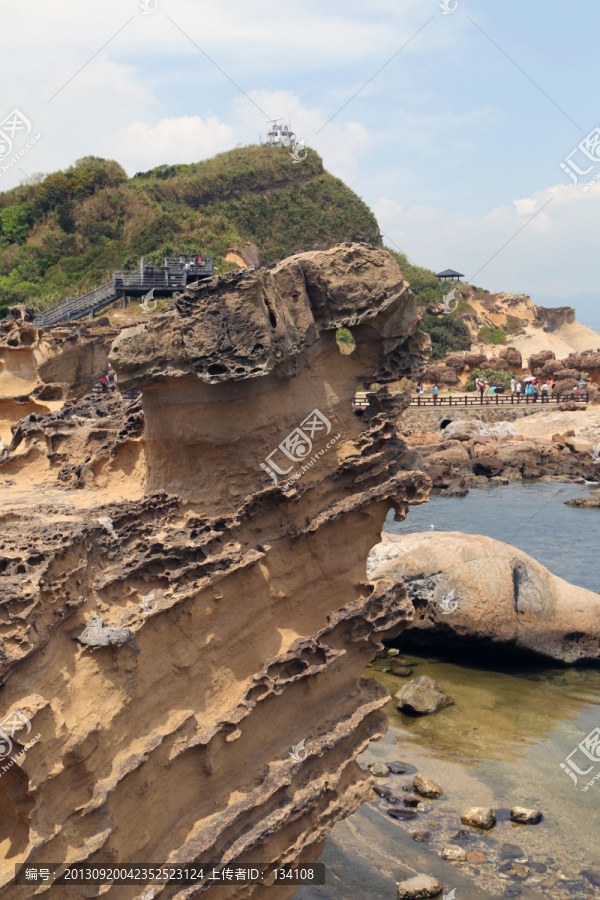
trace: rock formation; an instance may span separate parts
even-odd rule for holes
[[[127,447],[139,446],[141,421],[134,407],[106,408],[115,421],[99,446],[79,446],[78,469],[59,482],[63,460],[46,459],[40,505],[20,512],[16,501],[3,507],[4,524],[19,525],[3,538],[4,573],[1,717],[18,708],[41,739],[0,777],[2,863],[0,897],[26,897],[30,889],[11,886],[15,863],[205,862],[282,864],[315,861],[333,823],[352,812],[369,794],[371,778],[354,760],[368,742],[385,731],[387,691],[360,674],[386,638],[396,635],[412,617],[412,606],[401,585],[391,580],[367,581],[366,560],[391,506],[402,519],[410,505],[427,499],[430,479],[413,469],[414,455],[396,435],[395,421],[409,399],[371,391],[367,410],[352,410],[355,387],[421,375],[428,347],[408,287],[390,254],[364,245],[346,244],[328,251],[296,255],[269,271],[245,272],[189,287],[172,310],[119,333],[110,355],[121,389],[141,388],[145,423],[143,453],[127,456]],[[125,475],[144,464],[146,496],[106,502],[94,492],[94,479],[105,472],[114,446],[113,463]],[[12,466],[10,481],[36,477],[36,465],[25,452]],[[351,327],[357,346],[351,355],[341,356],[334,337],[339,326]],[[200,894],[202,887],[155,887],[155,898],[188,898]],[[254,896],[262,887],[211,886],[211,897]],[[45,416],[33,424],[41,446],[57,423]],[[102,896],[134,899],[140,887],[106,888]],[[273,900],[292,896],[295,886],[270,888]],[[28,737],[17,729],[12,744],[24,744]],[[73,442],[67,414],[60,427]],[[73,896],[54,887],[53,897]],[[20,423],[23,447],[30,440]]]
[[[431,644],[473,645],[518,650],[570,664],[596,664],[600,658],[600,598],[596,593],[571,584],[556,576],[522,551],[487,537],[451,532],[437,532],[402,535],[384,534],[384,541],[375,547],[369,557],[369,577],[376,581],[380,578],[404,583],[415,608],[415,617],[405,633],[411,638]]]
[[[86,394],[106,371],[110,343],[116,332],[109,329],[101,332],[96,329],[90,330],[84,325],[68,325],[45,330],[32,325],[33,310],[22,306],[11,307],[11,315],[0,322],[0,436],[6,445],[12,440],[11,427],[28,415],[48,412],[60,408],[65,400],[79,398]]]

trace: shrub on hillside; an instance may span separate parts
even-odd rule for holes
[[[483,326],[479,329],[478,338],[484,343],[488,343],[496,345],[504,342],[506,338],[506,333],[501,327]]]
[[[503,369],[495,370],[488,367],[482,367],[474,370],[470,373],[466,381],[465,386],[465,390],[473,390],[475,386],[475,382],[476,378],[481,378],[489,383],[490,386],[503,386],[506,391],[510,390],[510,385],[512,377],[512,373]]]
[[[425,315],[421,322],[421,329],[430,335],[432,343],[431,361],[444,360],[448,353],[455,351],[470,350],[471,346],[471,338],[469,330],[465,323],[452,316],[445,316]]]

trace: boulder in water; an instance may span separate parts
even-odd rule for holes
[[[398,883],[398,896],[399,900],[427,900],[438,896],[443,891],[443,885],[436,879],[431,876],[423,874],[418,875]]]
[[[494,827],[496,823],[496,818],[495,811],[490,808],[471,807],[465,810],[461,815],[461,823],[465,824],[485,830],[488,830]]]
[[[523,824],[538,824],[542,819],[542,812],[538,810],[534,810],[522,807],[513,807],[510,811],[510,815],[511,821]]]
[[[373,582],[385,577],[404,583],[409,597],[415,606],[415,616],[403,633],[412,639],[426,642],[428,646],[478,642],[483,647],[495,645],[505,651],[512,648],[570,664],[596,664],[600,659],[600,596],[594,592],[568,583],[551,572],[523,551],[499,541],[479,535],[436,531],[399,535],[384,533],[380,544],[376,545],[369,556],[368,575]],[[457,607],[450,612],[442,602],[453,591]],[[413,682],[402,688],[407,690]]]
[[[432,714],[453,703],[452,699],[447,695],[439,684],[428,676],[418,676],[404,686],[395,696],[397,708],[401,711],[419,715]]]

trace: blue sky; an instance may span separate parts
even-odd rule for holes
[[[0,179],[0,191],[15,185],[26,175],[60,169],[86,153],[118,158],[130,173],[164,162],[192,162],[266,134],[266,117],[288,116],[299,138],[322,154],[327,168],[344,179],[374,210],[391,246],[400,246],[416,263],[434,268],[455,267],[486,288],[560,298],[597,292],[596,254],[600,200],[600,158],[589,161],[593,171],[575,186],[559,164],[600,122],[597,88],[598,5],[589,1],[446,0],[452,12],[444,14],[439,0],[313,2],[282,4],[267,0],[195,3],[191,0],[144,0],[153,11],[145,13],[138,0],[90,2],[27,0],[4,10],[1,120],[17,106],[42,136]],[[586,321],[600,321],[593,299],[586,299]],[[598,174],[599,180],[584,191],[585,182]]]

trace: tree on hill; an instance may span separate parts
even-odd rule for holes
[[[320,157],[312,149],[302,165],[294,165],[287,149],[256,145],[235,149],[195,164],[160,166],[129,179],[118,162],[86,156],[64,171],[42,177],[0,194],[0,317],[13,302],[27,302],[42,309],[68,296],[76,296],[110,279],[113,270],[136,267],[142,254],[150,263],[161,264],[163,257],[198,251],[213,259],[221,272],[235,267],[224,260],[228,247],[251,240],[259,246],[263,266],[316,245],[327,247],[347,239],[381,245],[377,220],[364,202],[340,180],[325,171]]]
[[[471,349],[471,337],[469,329],[463,321],[451,315],[434,316],[429,314],[422,317],[421,324],[421,329],[430,335],[432,343],[431,360],[443,360],[449,353]]]

